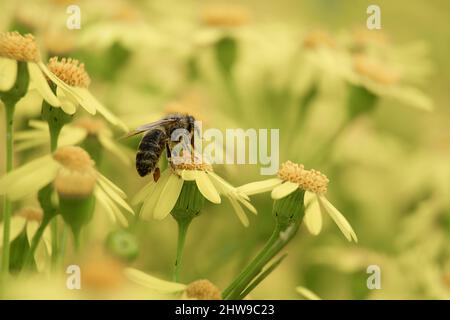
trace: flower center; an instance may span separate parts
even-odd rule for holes
[[[194,171],[192,170],[203,171],[213,171],[213,169],[211,165],[203,160],[201,155],[196,154],[193,156],[191,156],[188,151],[187,153],[183,153],[183,156],[177,157],[172,157],[171,161],[171,165],[174,170],[189,170]]]
[[[333,48],[337,47],[336,46],[336,43],[332,36],[326,32],[322,30],[317,30],[312,32],[308,33],[303,41],[304,48],[305,47],[310,49],[314,49],[322,47]]]
[[[313,169],[309,170],[304,169],[303,165],[288,161],[283,163],[281,167],[278,172],[278,177],[283,180],[292,182],[298,184],[301,189],[312,192],[318,194],[324,194],[327,192],[327,188],[329,181],[325,175],[320,172]]]
[[[31,34],[22,35],[17,32],[2,32],[0,35],[0,56],[19,61],[34,62],[38,62],[40,59],[40,55],[38,49],[37,44],[34,38]]]
[[[388,85],[392,85],[398,82],[399,78],[398,74],[393,71],[374,61],[363,55],[358,55],[354,57],[354,67],[357,73],[361,75],[365,76],[374,81],[380,84]]]
[[[243,25],[249,21],[249,12],[244,7],[237,5],[212,5],[207,7],[202,10],[201,14],[201,18],[202,22],[209,26],[216,27],[235,27]]]
[[[71,86],[86,88],[90,85],[90,78],[86,71],[85,72],[84,64],[75,59],[69,58],[68,59],[64,58],[58,61],[58,57],[54,57],[49,60],[48,67],[50,71],[67,84]]]
[[[82,148],[74,146],[65,146],[57,149],[53,154],[53,158],[60,163],[65,167],[70,170],[79,171],[84,171],[88,170],[93,167],[94,163],[87,152],[82,149]]]
[[[31,208],[32,207],[27,207],[19,210],[15,215],[20,216],[24,218],[28,221],[35,221],[39,222],[42,221],[43,213],[41,209]]]
[[[220,291],[216,286],[206,279],[201,279],[203,280],[198,280],[193,282],[189,284],[186,290],[186,294],[188,298],[202,300],[220,300],[222,299]]]
[[[101,132],[106,129],[105,125],[103,121],[99,119],[94,119],[86,117],[84,117],[76,121],[75,125],[84,129],[88,132],[89,135],[96,136]]]

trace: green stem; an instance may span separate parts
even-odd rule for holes
[[[62,266],[63,262],[63,257],[64,259],[66,249],[68,236],[69,232],[69,228],[68,226],[64,226],[63,228],[61,237],[60,242],[60,251],[58,256],[58,260],[57,264],[58,266]]]
[[[58,260],[58,224],[56,216],[54,219],[51,219],[51,237],[52,257],[51,255],[52,268],[55,268]],[[58,139],[63,125],[52,125],[49,123],[50,140],[51,150],[51,154],[57,149]]]
[[[176,258],[173,276],[173,280],[176,282],[179,282],[179,275],[181,266],[182,256],[184,248],[185,241],[188,228],[192,219],[190,218],[186,218],[188,219],[177,219],[178,227],[178,234],[177,249]]]
[[[39,227],[33,237],[32,240],[30,248],[26,257],[24,265],[24,269],[30,267],[33,261],[35,251],[41,239],[46,227],[47,227],[50,222],[50,218],[49,220],[48,217],[44,217]]]
[[[271,236],[263,248],[253,260],[249,264],[237,277],[223,292],[222,296],[223,296],[224,300],[242,281],[260,265],[264,258],[267,253],[274,244],[279,236],[279,231],[276,227]]]
[[[1,274],[1,278],[5,278],[9,272],[9,267],[10,245],[9,239],[10,235],[11,214],[12,208],[11,201],[5,196],[4,200],[3,213],[3,223],[4,227],[3,232],[3,248],[2,253]],[[6,124],[6,173],[10,172],[13,167],[13,121],[15,105],[5,102]]]
[[[224,299],[231,300],[238,299],[242,294],[242,293],[248,286],[261,272],[267,263],[269,263],[290,241],[296,234],[300,222],[297,221],[285,227],[283,227],[278,224],[275,228],[270,239],[257,257],[246,267],[238,278],[224,291],[223,295]],[[250,292],[246,292],[247,295]]]

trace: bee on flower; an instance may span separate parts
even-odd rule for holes
[[[132,201],[133,204],[137,204],[142,203],[140,214],[142,218],[147,219],[154,218],[158,220],[164,219],[168,214],[179,206],[183,207],[182,202],[189,200],[192,210],[199,212],[203,205],[205,199],[215,204],[220,204],[222,200],[221,195],[225,196],[230,202],[238,218],[244,226],[249,226],[249,220],[242,207],[246,207],[249,211],[255,214],[257,213],[256,209],[252,206],[247,195],[237,189],[213,171],[213,167],[209,164],[201,157],[198,154],[194,159],[189,156],[183,156],[175,162],[171,162],[169,168],[162,172],[161,176],[157,182],[153,180],[146,185],[137,193]],[[192,193],[186,194],[189,189]]]

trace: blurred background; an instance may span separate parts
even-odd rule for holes
[[[83,62],[92,80],[90,91],[131,128],[156,120],[168,112],[187,112],[204,121],[204,126],[214,128],[280,128],[280,162],[291,160],[322,171],[330,180],[328,196],[347,218],[358,235],[359,243],[348,243],[330,219],[324,219],[324,229],[319,236],[310,235],[304,226],[286,249],[288,257],[250,296],[254,299],[301,299],[296,286],[306,287],[325,299],[450,299],[450,129],[450,108],[449,18],[450,4],[447,0],[427,1],[376,1],[381,10],[381,30],[368,30],[366,9],[375,1],[306,0],[254,1],[175,1],[171,0],[23,1],[6,0],[0,3],[0,31],[15,30],[36,35],[44,61],[51,56],[72,57]],[[193,222],[187,238],[182,278],[186,283],[205,277],[224,289],[270,236],[273,226],[269,193],[251,197],[259,215],[252,217],[248,229],[242,226],[229,205],[208,205],[201,216]],[[164,279],[170,279],[177,241],[176,222],[170,217],[162,221],[136,222],[130,231],[137,239],[140,254],[129,265]],[[96,159],[99,169],[131,197],[147,182],[136,174],[133,157],[139,142],[138,138],[118,141],[125,160],[118,161],[117,155],[102,150]],[[236,186],[267,178],[259,174],[260,165],[217,165],[214,170]],[[83,254],[95,256],[110,232],[119,228],[96,216],[87,228]],[[17,107],[16,130],[27,130],[29,120],[41,118],[39,100],[30,93]],[[356,113],[349,112],[349,96],[353,87],[364,87],[377,100],[373,108]],[[379,265],[381,270],[381,290],[367,289],[368,265]],[[81,29],[69,30],[66,26],[69,5],[78,5],[81,11]],[[16,153],[16,166],[45,153],[48,145]],[[23,203],[15,203],[15,209],[37,203],[33,194]],[[111,127],[117,139],[124,134]],[[0,150],[4,150],[4,139],[0,139]],[[2,121],[0,132],[5,133]]]

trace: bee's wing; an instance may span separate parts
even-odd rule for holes
[[[133,130],[126,134],[123,138],[127,138],[153,129],[164,125],[167,124],[177,121],[177,119],[173,118],[169,118],[167,119],[163,119],[147,124],[140,126],[134,130]]]

